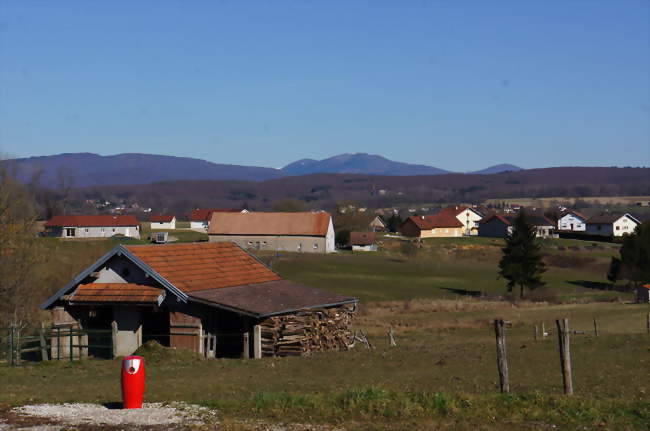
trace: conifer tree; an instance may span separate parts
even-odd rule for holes
[[[502,249],[503,255],[499,263],[499,275],[508,281],[507,286],[508,292],[512,292],[514,287],[518,286],[520,289],[520,297],[523,298],[525,288],[531,290],[546,284],[541,280],[541,276],[546,269],[545,265],[542,259],[541,246],[536,239],[535,227],[529,223],[528,218],[523,210],[522,210],[515,219],[512,226],[512,233],[506,237],[506,246]]]
[[[620,258],[623,276],[632,282],[635,287],[645,283],[650,283],[650,221],[646,221],[636,227],[635,231],[630,235],[625,235],[623,239],[623,243],[620,249]]]

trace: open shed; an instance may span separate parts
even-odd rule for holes
[[[129,355],[147,340],[156,340],[165,346],[188,348],[209,357],[256,357],[289,354],[301,354],[320,349],[345,349],[352,336],[348,328],[357,299],[285,280],[252,255],[232,242],[152,245],[119,245],[100,258],[40,306],[53,311],[54,325],[67,325],[83,330],[113,330],[113,356]],[[286,334],[288,320],[291,334]]]

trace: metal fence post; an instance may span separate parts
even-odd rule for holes
[[[73,343],[72,326],[70,326],[69,329],[69,349],[70,361],[73,361]]]

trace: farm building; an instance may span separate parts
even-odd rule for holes
[[[454,215],[446,214],[436,215],[414,216],[409,217],[400,225],[399,230],[402,235],[410,237],[422,238],[441,237],[459,237],[463,236],[463,224]]]
[[[190,229],[208,229],[211,219],[213,213],[219,213],[223,212],[228,213],[248,213],[248,210],[244,209],[231,209],[196,209],[191,211],[190,218]]]
[[[571,210],[563,213],[558,220],[557,225],[558,230],[566,231],[583,232],[586,230],[587,217],[579,212]]]
[[[349,244],[353,251],[377,251],[377,246],[375,242],[376,237],[375,232],[350,232],[350,237]]]
[[[592,235],[611,237],[619,237],[624,235],[633,233],[636,227],[641,222],[629,213],[623,214],[601,214],[589,218],[586,223],[586,233]]]
[[[119,235],[136,238],[140,239],[140,229],[139,222],[134,216],[128,215],[61,215],[54,217],[45,223],[45,234],[48,236],[66,238],[104,238]]]
[[[642,285],[637,288],[637,302],[640,303],[649,303],[650,301],[650,284],[645,284],[647,285]]]
[[[150,218],[150,229],[176,229],[176,217],[172,215],[152,215]]]
[[[379,215],[376,215],[370,222],[368,226],[369,229],[373,232],[384,232],[386,229],[386,224],[383,220]]]
[[[216,242],[231,241],[246,249],[286,251],[309,253],[329,253],[335,251],[335,235],[331,215],[326,212],[294,212],[290,213],[274,212],[230,213],[214,213],[208,231],[210,242]]]
[[[463,234],[467,236],[474,236],[478,235],[478,231],[479,223],[483,217],[483,214],[471,207],[465,206],[453,206],[441,210],[435,215],[446,216],[453,216],[461,222],[463,226]]]
[[[41,308],[53,310],[54,326],[70,325],[83,330],[113,330],[112,356],[132,354],[144,341],[155,340],[166,346],[188,348],[209,357],[255,357],[306,353],[318,349],[346,349],[350,334],[347,328],[358,300],[285,280],[233,242],[183,244],[117,246],[90,266],[44,303]],[[92,346],[99,344],[90,331],[88,343]]]
[[[488,217],[479,224],[479,236],[490,237],[504,238],[512,234],[513,230],[513,223],[516,217],[514,214],[495,214]],[[558,237],[554,232],[555,224],[545,217],[539,216],[533,216],[531,215],[527,217],[529,222],[535,227],[537,238],[543,238]]]

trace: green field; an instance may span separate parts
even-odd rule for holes
[[[609,256],[617,252],[615,246],[593,247],[591,243],[547,241],[544,249],[551,264],[545,278],[549,286],[537,302],[526,301],[513,303],[501,299],[506,284],[495,276],[501,241],[480,238],[426,241],[414,256],[397,241],[384,240],[384,251],[377,253],[340,253],[333,255],[261,254],[281,274],[292,280],[361,298],[354,329],[364,331],[375,348],[368,350],[359,343],[349,352],[322,352],[306,357],[241,360],[234,359],[202,360],[187,352],[144,349],[148,372],[147,401],[187,401],[217,409],[221,430],[250,430],[281,423],[311,424],[309,429],[434,429],[465,430],[576,429],[647,430],[650,422],[649,381],[644,374],[650,363],[650,334],[646,333],[647,304],[630,304],[631,294],[608,290],[604,276]],[[9,406],[28,403],[81,401],[106,403],[119,401],[118,361],[91,360],[86,362],[34,363],[12,368],[0,364],[0,418]],[[571,336],[575,394],[571,398],[563,395],[554,319],[568,317],[571,329],[579,331]],[[507,334],[511,395],[499,395],[492,320],[501,317],[513,323]],[[58,255],[78,255],[86,246],[99,254],[99,247],[92,243],[55,242]],[[548,330],[548,339],[534,341],[534,325]],[[390,348],[386,333],[392,327],[398,346]],[[593,319],[598,320],[599,337],[593,333]],[[592,283],[584,287],[575,281]]]

